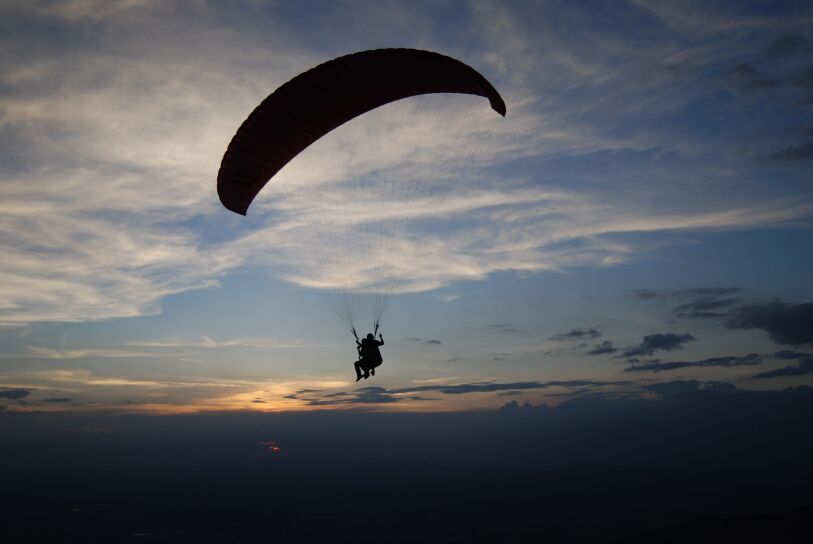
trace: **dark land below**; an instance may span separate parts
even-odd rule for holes
[[[575,464],[552,470],[471,470],[424,464],[376,464],[329,470],[253,469],[217,466],[170,472],[78,471],[69,472],[29,471],[2,474],[2,533],[4,542],[393,542],[544,542],[548,543],[721,542],[740,540],[774,542],[808,542],[813,514],[813,481],[810,477],[778,476],[745,472],[715,473],[643,470],[605,465]]]

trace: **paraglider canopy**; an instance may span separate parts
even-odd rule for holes
[[[293,78],[268,96],[244,121],[232,139],[221,163],[217,183],[220,200],[227,209],[244,216],[260,190],[289,162],[319,139],[338,128],[353,129],[353,119],[392,102],[400,102],[384,109],[391,115],[400,109],[410,115],[401,118],[403,128],[430,127],[426,133],[412,141],[428,142],[439,128],[421,122],[422,110],[405,108],[405,98],[436,94],[457,93],[453,101],[444,96],[443,103],[473,103],[472,97],[487,97],[492,109],[504,116],[507,107],[497,91],[480,73],[458,60],[433,52],[408,49],[382,49],[354,53],[324,63]],[[406,168],[389,178],[380,171],[369,177],[362,171],[352,173],[349,184],[331,183],[300,196],[277,199],[288,203],[287,211],[281,207],[267,223],[275,240],[268,246],[277,251],[288,281],[315,288],[340,319],[346,322],[358,341],[355,326],[357,294],[368,302],[376,335],[391,295],[397,292],[420,245],[420,221],[439,209],[444,191],[431,187],[425,178]],[[377,141],[364,141],[364,154],[375,156],[374,148],[387,140],[384,131]],[[453,118],[448,109],[441,109],[446,115],[439,118],[445,130]],[[343,162],[343,153],[329,153],[319,158],[332,157]],[[286,214],[296,208],[295,219],[285,224]],[[449,147],[462,151],[464,146],[454,140]],[[417,161],[403,161],[414,168]],[[341,170],[334,165],[329,171]]]
[[[381,49],[360,52],[331,60],[297,76],[280,87],[260,104],[243,123],[233,138],[223,158],[218,175],[218,193],[223,206],[236,213],[245,215],[252,201],[270,179],[299,153],[327,133],[359,115],[396,100],[418,95],[436,93],[459,93],[483,96],[489,100],[492,109],[504,116],[506,112],[505,103],[493,86],[477,71],[456,59],[433,52],[410,49]]]

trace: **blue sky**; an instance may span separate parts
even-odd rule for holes
[[[813,130],[813,9],[806,2],[445,2],[9,2],[0,11],[0,401],[7,411],[136,411],[166,413],[223,410],[281,411],[354,407],[369,410],[442,411],[496,408],[512,400],[544,405],[583,395],[653,397],[652,383],[688,380],[762,390],[812,384],[813,304],[811,243]],[[342,54],[379,47],[409,47],[437,51],[460,59],[487,76],[509,106],[504,120],[477,97],[424,97],[381,108],[328,135],[280,172],[244,219],[221,208],[215,184],[220,159],[237,127],[262,99],[297,73]],[[384,263],[402,286],[384,318],[384,365],[374,380],[354,384],[352,337],[314,289],[363,282],[365,243],[352,228],[370,208],[358,192],[375,201],[405,179],[441,197],[388,202],[374,209],[385,225],[405,216],[409,230]]]

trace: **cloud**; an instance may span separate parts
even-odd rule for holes
[[[513,415],[519,413],[523,411],[527,412],[533,409],[533,406],[527,401],[520,406],[516,400],[513,400],[500,407],[499,412],[503,414]]]
[[[37,2],[27,6],[28,10],[41,15],[75,21],[87,20],[94,21],[109,18],[124,18],[132,12],[144,11],[155,4],[154,0],[71,0],[63,2]]]
[[[13,357],[28,357],[42,359],[67,360],[75,359],[96,358],[114,359],[117,358],[135,358],[150,357],[154,356],[153,354],[139,351],[107,349],[60,349],[32,346],[28,346],[24,354],[20,355],[14,354]]]
[[[530,274],[586,266],[613,266],[638,258],[648,248],[621,235],[749,228],[800,220],[813,210],[790,193],[769,202],[742,179],[755,180],[749,164],[720,177],[719,158],[728,152],[726,135],[700,136],[680,130],[686,109],[709,94],[707,76],[744,59],[755,47],[733,31],[688,45],[681,32],[706,34],[714,29],[764,28],[764,20],[702,10],[703,16],[680,14],[668,7],[627,5],[611,14],[621,22],[644,11],[671,31],[658,34],[618,32],[616,25],[592,25],[592,11],[562,7],[578,26],[554,24],[559,17],[528,13],[524,6],[475,5],[453,33],[422,11],[404,8],[387,23],[368,7],[347,5],[337,26],[334,12],[309,15],[307,27],[270,5],[262,10],[215,6],[191,10],[188,6],[123,1],[51,3],[0,8],[3,20],[23,30],[3,44],[11,51],[0,63],[0,233],[5,251],[0,270],[0,323],[16,325],[39,321],[87,321],[158,314],[166,296],[216,286],[225,275],[248,264],[272,262],[278,277],[305,288],[379,290],[401,293],[426,291],[503,272]],[[213,187],[219,160],[240,122],[268,93],[299,72],[349,50],[380,46],[400,37],[403,43],[457,54],[492,77],[511,106],[508,119],[499,118],[478,100],[465,97],[426,97],[386,107],[331,133],[280,172],[273,191],[264,192],[245,221],[222,211]],[[698,201],[692,180],[718,179],[720,192]],[[646,154],[648,167],[627,163],[617,170],[603,166]],[[789,55],[794,46],[787,38],[773,46],[776,55]],[[803,89],[806,74],[799,72],[787,84]],[[795,32],[784,28],[767,34],[766,39]],[[574,165],[567,172],[548,167],[564,162]],[[450,36],[478,36],[463,43]]]
[[[808,358],[803,359],[795,366],[789,366],[761,373],[753,376],[753,379],[758,379],[779,377],[794,376],[813,374],[813,358],[808,357]]]
[[[440,400],[437,398],[420,396],[424,393],[438,393],[452,396],[485,393],[493,393],[515,395],[524,391],[554,387],[595,389],[609,386],[626,385],[628,381],[565,380],[544,382],[534,381],[501,383],[497,382],[481,382],[457,384],[434,384],[395,388],[377,387],[364,387],[348,392],[343,391],[316,395],[290,395],[289,398],[295,398],[303,401],[310,406],[365,404],[388,404],[415,401],[423,401]]]
[[[728,327],[738,329],[764,329],[773,341],[779,344],[798,345],[813,343],[813,303],[794,304],[778,301],[773,302],[752,304],[737,308],[730,313],[726,323]]]
[[[574,339],[578,340],[583,339],[594,339],[601,336],[601,332],[594,328],[577,328],[564,333],[555,334],[549,338],[552,340],[569,340]]]
[[[192,348],[217,349],[235,347],[240,347],[261,348],[265,349],[272,348],[298,348],[303,346],[302,341],[294,339],[281,340],[270,338],[238,338],[217,340],[207,336],[202,336],[197,340],[169,340],[135,341],[129,342],[125,345],[136,347],[159,348],[181,348],[185,349]]]
[[[813,159],[813,140],[799,145],[786,147],[778,150],[768,155],[768,159],[778,162],[808,161]]]
[[[780,344],[799,345],[813,342],[813,303],[790,303],[782,301],[746,303],[739,297],[728,296],[742,291],[738,288],[701,288],[680,290],[651,290],[645,289],[634,291],[633,296],[642,300],[654,300],[664,302],[679,301],[669,312],[678,317],[697,318],[724,318],[726,327],[736,329],[762,329],[768,332],[773,341]],[[642,352],[633,354],[646,354]]]
[[[640,289],[633,291],[633,296],[641,300],[648,300],[662,302],[672,302],[677,303],[670,312],[678,317],[693,318],[709,318],[722,317],[726,315],[724,310],[741,302],[741,298],[732,296],[741,292],[742,288],[732,287],[699,287],[695,288],[664,290]]]
[[[336,393],[318,398],[307,399],[307,404],[311,406],[339,405],[354,404],[385,404],[396,403],[402,400],[424,400],[417,397],[399,398],[393,395],[386,388],[378,387],[362,387],[350,393]]]
[[[56,404],[68,403],[72,401],[73,400],[72,398],[64,397],[49,397],[44,399],[43,398],[43,402],[50,403],[58,403]]]
[[[785,360],[806,358],[811,356],[810,354],[796,351],[794,350],[782,350],[772,354],[772,358]]]
[[[20,387],[10,391],[13,395],[22,396],[21,388],[25,385],[24,391],[60,391],[59,399],[70,397],[75,404],[69,407],[75,410],[108,410],[130,412],[137,411],[168,414],[172,413],[211,410],[231,411],[236,410],[272,410],[302,408],[301,404],[295,400],[301,395],[321,391],[320,387],[301,387],[306,384],[335,388],[349,385],[348,381],[332,380],[323,376],[311,379],[304,378],[281,380],[270,380],[267,376],[254,379],[244,379],[204,376],[177,379],[148,369],[143,376],[110,374],[105,375],[87,370],[73,369],[69,370],[34,370],[0,371],[0,382],[8,383],[12,378]],[[43,408],[38,400],[18,409],[30,411]],[[266,403],[253,403],[262,399]],[[299,395],[291,393],[300,390]]]
[[[25,389],[0,387],[0,398],[15,400],[19,400],[31,395],[31,391]]]
[[[516,390],[541,389],[552,387],[600,387],[608,385],[618,385],[628,383],[621,381],[614,381],[606,382],[590,380],[564,380],[543,382],[535,381],[500,383],[495,382],[448,385],[433,385],[402,388],[391,390],[396,393],[423,392],[432,391],[450,395],[458,395],[476,393],[493,392],[507,390]]]
[[[727,83],[737,89],[744,91],[763,91],[775,89],[781,86],[782,82],[767,76],[761,73],[748,63],[742,63],[733,67],[724,74],[724,78]]]
[[[696,318],[707,318],[724,317],[727,313],[720,311],[738,303],[740,300],[736,298],[704,298],[699,300],[681,304],[677,306],[671,311],[679,317]]]
[[[763,360],[761,356],[755,353],[752,353],[742,357],[730,356],[715,357],[693,361],[686,361],[664,362],[656,361],[633,365],[625,368],[625,372],[638,372],[645,371],[658,372],[691,367],[729,367],[761,364]]]
[[[427,346],[438,346],[443,345],[441,341],[437,339],[426,339],[413,337],[407,339],[408,341],[421,343]]]
[[[772,39],[770,43],[762,49],[761,56],[768,60],[773,61],[811,51],[810,41],[805,35],[796,33],[780,35]]]
[[[628,357],[633,357],[639,355],[651,355],[656,351],[662,350],[667,351],[680,350],[684,348],[684,344],[696,340],[694,336],[688,333],[683,334],[667,333],[658,333],[644,336],[642,343],[637,346],[628,348],[623,352],[623,356]]]
[[[614,353],[618,351],[618,348],[614,347],[612,341],[606,340],[596,345],[589,352],[588,350],[588,355],[597,355]]]

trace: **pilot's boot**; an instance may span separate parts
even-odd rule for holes
[[[359,362],[355,362],[354,366],[356,373],[356,381],[357,381],[361,380],[362,376],[360,368]]]

